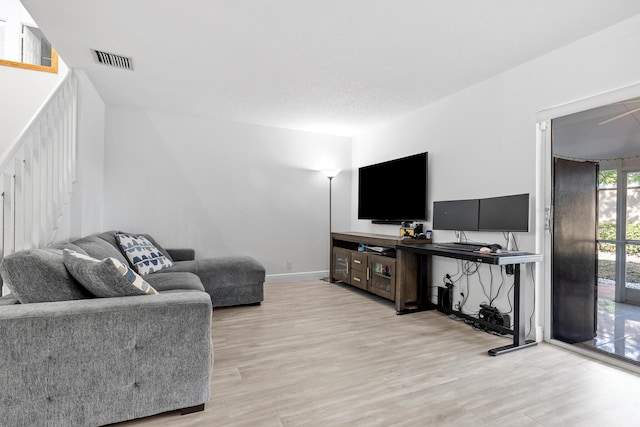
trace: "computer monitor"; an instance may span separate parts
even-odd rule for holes
[[[471,231],[478,230],[478,225],[479,199],[472,199],[470,200],[436,201],[433,205],[433,229],[444,230]]]
[[[481,199],[479,201],[479,211],[478,230],[483,231],[498,231],[525,232],[529,232],[529,194],[523,194]]]

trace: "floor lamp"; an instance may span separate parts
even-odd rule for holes
[[[331,243],[332,221],[332,181],[335,176],[341,171],[339,170],[323,170],[322,172],[329,180],[329,252],[330,250],[329,259],[329,276],[323,280],[330,282],[331,274],[332,257],[331,250]]]

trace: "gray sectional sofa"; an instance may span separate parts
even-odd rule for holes
[[[118,248],[114,231],[89,236],[50,248],[22,251],[6,256],[0,263],[0,273],[5,284],[14,292],[0,299],[0,426],[98,426],[181,409],[185,413],[203,409],[210,396],[210,374],[213,362],[211,339],[212,306],[261,303],[264,268],[248,256],[213,260],[195,260],[193,250],[163,250],[172,257],[173,267],[140,276],[156,290],[157,294],[96,298],[69,272],[65,249],[101,260],[116,259],[131,265]]]
[[[260,304],[263,300],[263,286],[265,279],[265,270],[261,263],[249,256],[228,256],[195,260],[195,251],[191,249],[164,249],[150,234],[140,234],[148,239],[157,247],[165,252],[173,262],[173,266],[159,271],[154,274],[162,274],[180,272],[189,272],[197,275],[201,281],[206,291],[210,296],[214,308],[241,305],[251,305]],[[104,258],[110,256],[117,257],[126,263],[126,260],[119,247],[115,237],[118,231],[114,230],[78,239],[57,247],[79,247],[98,258]]]

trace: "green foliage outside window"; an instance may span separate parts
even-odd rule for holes
[[[602,185],[616,185],[617,183],[617,170],[608,170],[604,171],[600,171],[599,176],[599,184]]]
[[[603,223],[598,224],[598,238],[602,240],[616,240],[616,228],[615,223]],[[615,187],[617,184],[618,170],[608,170],[600,171],[599,176],[599,182],[600,186]],[[627,239],[632,240],[640,240],[640,224],[632,224],[627,224]],[[640,172],[629,172],[627,175],[627,186],[633,186],[640,185]],[[613,243],[599,243],[599,250],[608,253],[615,253],[616,245]],[[627,245],[627,254],[640,254],[640,245]]]
[[[617,170],[607,170],[599,172],[599,185],[614,186],[617,184]],[[627,174],[627,179],[628,185],[640,185],[640,172],[631,172]]]
[[[599,223],[598,228],[598,235],[600,240],[616,240],[616,228],[614,223]],[[640,240],[640,224],[627,224],[627,230],[628,240]],[[611,253],[615,253],[615,243],[600,243],[599,246],[600,251]],[[627,245],[627,254],[640,254],[640,245]]]

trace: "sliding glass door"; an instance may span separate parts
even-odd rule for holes
[[[600,285],[600,298],[605,298],[620,302],[635,304],[640,304],[640,171],[629,171],[609,170],[600,172],[599,183],[599,230],[598,277]]]
[[[640,304],[640,171],[624,172],[625,177],[626,203],[625,210],[624,257],[625,255],[624,268],[624,302],[636,304]]]

